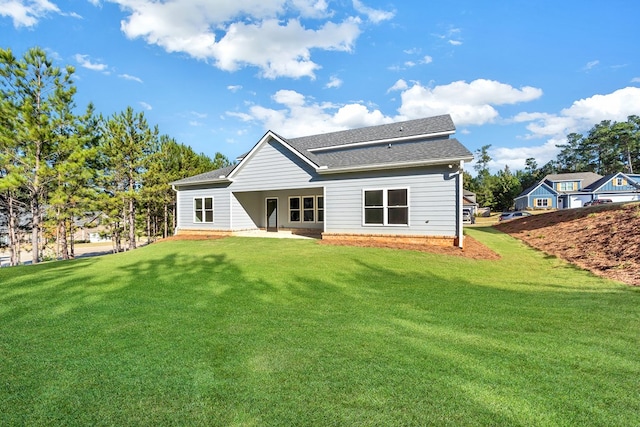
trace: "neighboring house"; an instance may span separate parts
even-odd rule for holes
[[[74,218],[74,241],[88,241],[92,243],[105,242],[111,241],[111,237],[106,226],[103,225],[103,221],[106,217],[105,213],[97,211],[99,212],[85,212],[83,216]]]
[[[586,203],[598,199],[610,199],[615,202],[634,201],[640,200],[640,180],[635,180],[621,172],[605,176],[590,172],[578,173],[554,174],[548,175],[538,183],[522,192],[515,200],[515,210],[536,209],[561,209],[582,207]]]
[[[260,229],[276,232],[280,230],[310,231],[322,234],[323,239],[381,240],[391,238],[414,242],[462,246],[463,166],[473,156],[460,142],[450,137],[456,129],[449,115],[430,118],[290,139],[289,140],[269,130],[248,153],[235,165],[176,181],[172,184],[177,193],[177,234],[200,232],[230,234],[236,231]]]
[[[476,195],[476,193],[467,190],[463,190],[463,208],[470,211],[471,215],[475,217],[478,213],[478,205]]]

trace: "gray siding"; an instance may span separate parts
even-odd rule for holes
[[[276,141],[272,140],[263,145],[234,176],[234,182],[232,186],[234,191],[252,191],[273,190],[310,187],[310,183],[318,179],[314,169]]]
[[[347,174],[343,177],[326,183],[325,215],[326,219],[326,232],[333,233],[395,234],[412,235],[456,236],[457,226],[457,202],[456,198],[459,175],[450,173],[448,169],[442,168],[387,171],[383,177],[371,173],[363,174]],[[409,226],[383,226],[363,225],[363,189],[378,189],[409,188]]]
[[[212,187],[198,186],[196,187],[185,187],[177,193],[178,203],[178,209],[177,228],[182,229],[215,230],[225,230],[229,229],[230,217],[229,198],[229,190],[224,186]],[[214,197],[214,223],[194,223],[194,197]]]

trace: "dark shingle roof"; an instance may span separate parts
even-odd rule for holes
[[[471,157],[471,153],[455,139],[443,138],[437,139],[391,143],[323,151],[314,153],[319,162],[319,166],[326,166],[330,169],[335,168],[345,168],[370,165],[377,165],[407,163],[423,161],[443,161]]]
[[[545,181],[553,182],[564,181],[573,181],[582,180],[582,186],[583,188],[593,183],[602,178],[602,176],[598,174],[591,172],[580,172],[576,173],[570,173],[550,174],[544,177]]]
[[[419,135],[434,134],[446,132],[454,133],[455,127],[451,118],[448,114],[439,116],[361,128],[301,137],[288,139],[289,142],[299,150],[306,150],[350,144],[400,138],[405,138]]]
[[[219,180],[221,176],[226,176],[238,165],[232,165],[223,168],[208,172],[189,177],[172,182],[172,184],[187,184],[204,183]]]
[[[473,155],[457,139],[447,137],[455,131],[455,127],[449,114],[433,117],[329,133],[286,139],[272,132],[270,132],[312,163],[329,171],[333,169],[365,168],[369,166],[383,167],[387,165],[412,164],[423,162],[433,163],[472,159]],[[191,184],[213,182],[229,175],[236,166],[233,166],[176,181],[172,184]]]

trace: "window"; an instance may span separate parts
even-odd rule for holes
[[[201,197],[199,198],[194,198],[194,223],[214,223],[214,210],[213,197]]]
[[[576,183],[574,182],[560,182],[558,185],[558,190],[563,191],[572,191],[576,189]]]
[[[408,225],[408,189],[384,189],[382,190],[364,190],[364,204],[363,208],[364,212],[364,225]]]
[[[323,196],[317,196],[316,201],[316,213],[317,211],[316,218],[317,222],[323,222],[324,220],[324,200]]]
[[[615,179],[614,177],[614,186],[624,186],[626,185],[626,181],[624,178],[620,177],[616,177]]]
[[[289,200],[289,221],[292,222],[300,222],[301,218],[301,212],[300,197],[290,197]]]
[[[536,198],[535,201],[535,207],[549,207],[551,204],[551,200],[547,198]]]
[[[303,222],[315,222],[315,197],[313,196],[302,197],[303,203]]]

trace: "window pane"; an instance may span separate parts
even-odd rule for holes
[[[383,208],[368,208],[366,209],[365,210],[365,224],[383,224]]]
[[[213,211],[206,211],[205,214],[205,222],[213,222]]]
[[[314,210],[304,210],[303,213],[304,221],[311,222],[315,221],[314,220]]]
[[[304,209],[313,209],[314,207],[314,197],[304,197],[303,200],[303,205]]]
[[[300,207],[300,199],[296,197],[297,198],[290,198],[289,201],[290,205],[290,209],[299,209]]]
[[[197,210],[201,210],[203,206],[202,199],[200,198],[196,198],[195,201],[195,209]]]
[[[298,210],[294,210],[296,211],[290,211],[290,221],[293,222],[299,222],[300,220],[300,211]]]
[[[317,221],[319,222],[323,222],[324,220],[324,211],[322,210],[318,210],[317,215]]]
[[[205,203],[205,209],[206,209],[210,210],[213,209],[213,198],[212,198],[209,197],[204,199]]]
[[[408,208],[388,208],[388,224],[408,224]]]
[[[382,206],[383,204],[383,191],[381,190],[376,190],[374,191],[365,191],[365,206]]]
[[[319,209],[323,209],[324,207],[324,198],[322,197],[317,197],[317,208]]]
[[[199,223],[202,222],[203,222],[203,213],[200,209],[200,211],[196,210],[195,213],[195,222]]]
[[[399,189],[397,190],[388,190],[388,206],[407,206],[407,189]]]

